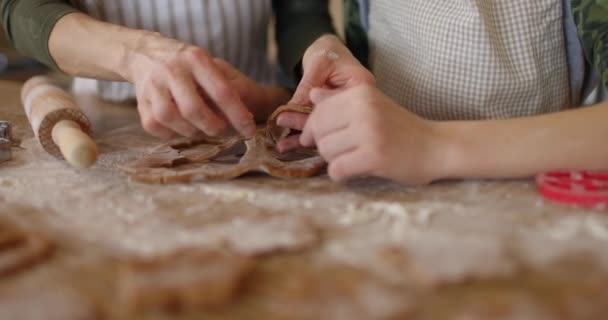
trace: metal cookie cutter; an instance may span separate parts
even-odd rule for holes
[[[10,160],[12,157],[11,146],[12,148],[11,124],[9,122],[0,120],[0,162],[4,162]]]

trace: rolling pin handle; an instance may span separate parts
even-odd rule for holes
[[[91,166],[96,162],[98,153],[96,145],[92,139],[87,134],[83,132],[79,124],[70,120],[62,120],[53,127],[52,134],[53,141],[59,148],[66,161],[77,168],[87,168]]]

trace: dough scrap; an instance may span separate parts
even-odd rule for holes
[[[29,234],[8,222],[2,221],[0,224],[0,277],[7,277],[17,274],[35,266],[51,256],[53,252],[54,247],[52,243],[44,237],[34,234]]]
[[[203,310],[219,308],[231,303],[237,295],[246,277],[253,271],[255,260],[223,251],[205,251],[192,249],[182,251],[162,257],[129,261],[122,265],[119,274],[119,296],[122,304],[131,312],[160,310],[164,311]]]
[[[52,284],[29,283],[24,286],[4,288],[0,288],[0,319],[38,320],[42,319],[47,320],[98,320],[105,319],[102,314],[102,310],[79,291],[73,288],[69,287],[69,284]]]
[[[278,319],[356,319],[409,319],[415,313],[417,305],[416,297],[400,288],[391,286],[379,280],[363,270],[350,266],[326,262],[314,265],[312,269],[302,268],[293,268],[287,278],[274,279],[273,273],[269,273],[267,281],[274,283],[274,287],[266,293],[264,301],[270,312]]]
[[[278,178],[301,178],[313,176],[324,170],[326,163],[317,153],[309,149],[304,149],[293,152],[287,156],[278,154],[274,151],[277,139],[276,133],[277,129],[276,119],[280,113],[287,111],[308,113],[312,110],[306,107],[294,106],[282,106],[270,118],[266,127],[259,130],[253,138],[247,140],[239,136],[235,136],[223,139],[218,138],[202,137],[191,139],[179,139],[153,149],[151,153],[143,158],[118,167],[124,172],[130,175],[133,181],[148,183],[181,183],[214,180],[228,180],[236,178],[250,172],[262,172]]]

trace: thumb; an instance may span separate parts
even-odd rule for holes
[[[302,105],[311,105],[310,96],[311,90],[316,87],[324,87],[329,77],[331,66],[331,61],[324,59],[320,60],[317,60],[310,64],[304,67],[304,74],[289,104]]]

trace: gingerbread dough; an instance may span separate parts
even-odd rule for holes
[[[40,236],[33,234],[29,234],[8,222],[2,221],[0,224],[0,277],[10,276],[28,269],[36,265],[50,256],[53,251],[53,246],[48,240]]]
[[[270,118],[265,128],[260,129],[252,139],[247,140],[238,136],[223,139],[206,137],[191,139],[179,139],[156,148],[147,156],[134,162],[120,166],[120,169],[129,174],[134,181],[148,183],[163,183],[192,182],[212,180],[227,180],[236,178],[250,172],[262,172],[278,178],[300,178],[313,176],[321,172],[327,164],[316,152],[309,149],[301,149],[286,155],[280,155],[274,150],[277,141],[289,133],[276,125],[276,119],[280,113],[287,111],[309,113],[313,110],[307,107],[295,106],[282,106]]]
[[[14,287],[4,287],[0,288],[0,319],[21,320],[97,320],[108,319],[102,316],[102,311],[84,295],[77,290],[70,287],[68,283],[54,284],[29,282],[25,285]]]
[[[398,287],[394,287],[380,281],[364,270],[346,265],[341,265],[327,262],[316,264],[309,269],[295,267],[289,275],[284,278],[277,277],[276,273],[260,274],[271,278],[264,280],[276,284],[276,289],[266,292],[262,291],[268,295],[264,302],[275,319],[331,319],[339,320],[362,319],[412,319],[416,311],[416,297]]]
[[[218,308],[231,303],[239,291],[247,275],[252,271],[255,264],[255,260],[224,251],[208,251],[193,249],[182,251],[163,257],[130,261],[122,266],[119,279],[119,296],[124,306],[132,312],[141,312],[155,310],[173,311],[209,309]]]

